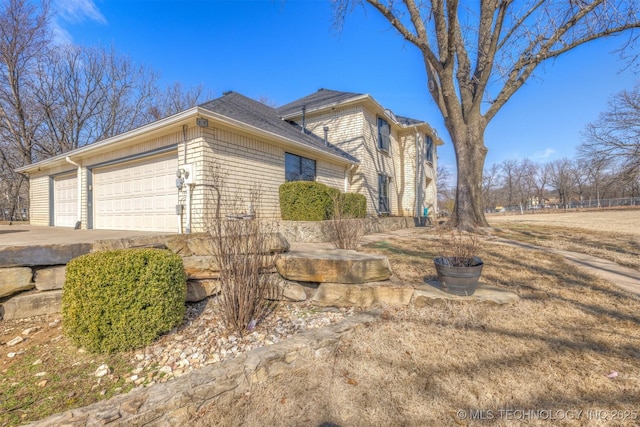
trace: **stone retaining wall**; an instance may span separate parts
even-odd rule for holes
[[[92,251],[147,246],[165,247],[182,256],[188,277],[187,302],[196,302],[219,292],[218,276],[213,249],[208,235],[202,234],[177,234],[135,237],[126,239],[103,240],[93,243],[16,247],[9,247],[0,249],[0,319],[14,319],[59,312],[65,272],[66,263],[76,257]],[[325,242],[333,240],[330,221],[283,221],[278,224],[279,233],[272,233],[269,243],[272,252],[283,253],[289,249],[289,242]],[[423,218],[396,217],[362,219],[366,234],[376,233],[418,226]],[[290,282],[285,289],[285,298],[290,301],[300,301],[305,291],[302,287]]]
[[[329,242],[334,240],[331,225],[331,221],[280,221],[278,224],[278,230],[288,242],[295,243],[310,243]],[[426,218],[400,217],[382,217],[378,218],[366,218],[362,219],[365,230],[365,235],[369,234],[385,232],[425,225]]]
[[[55,415],[28,425],[36,427],[50,427],[64,425],[72,425],[77,427],[103,425],[128,427],[148,425],[161,426],[187,425],[197,411],[223,398],[235,398],[249,390],[252,385],[261,383],[286,371],[306,365],[320,357],[330,355],[340,343],[341,339],[366,324],[374,323],[380,318],[374,313],[365,313],[344,319],[341,323],[322,328],[305,331],[279,343],[256,349],[230,360],[206,367],[161,384],[156,384],[148,388],[140,387],[125,394],[81,408]]]

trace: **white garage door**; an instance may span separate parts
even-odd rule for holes
[[[75,173],[70,175],[66,175],[54,178],[54,197],[53,201],[54,215],[54,226],[70,227],[74,227],[77,220],[78,204],[78,196],[77,177]]]
[[[93,228],[98,229],[157,231],[175,232],[177,228],[177,218],[175,212],[178,191],[175,186],[176,172],[178,167],[177,152],[130,162],[122,163],[94,170],[93,181],[94,216]]]

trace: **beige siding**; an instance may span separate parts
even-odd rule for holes
[[[397,209],[399,215],[408,216],[417,216],[416,207],[416,189],[419,193],[420,187],[416,188],[416,173],[419,167],[416,163],[416,135],[412,132],[408,133],[404,132],[398,139],[397,149],[395,150],[393,159],[395,168],[398,173],[396,177],[397,199]]]
[[[69,163],[65,163],[59,166],[30,175],[30,186],[29,190],[30,194],[30,224],[37,225],[46,226],[50,225],[50,184],[50,180],[52,176],[77,171],[77,167]]]
[[[40,175],[30,177],[30,224],[35,225],[46,226],[50,225],[49,206],[49,190],[50,180],[48,175]]]
[[[349,173],[348,191],[363,194],[367,197],[367,210],[370,215],[378,215],[378,176],[382,174],[391,177],[390,200],[391,214],[407,216],[421,216],[425,207],[432,209],[436,204],[436,188],[435,184],[436,156],[434,151],[434,163],[430,164],[425,161],[424,142],[424,134],[412,129],[401,130],[389,117],[382,115],[391,125],[391,143],[389,154],[377,149],[377,118],[379,114],[360,105],[312,114],[306,118],[306,128],[318,136],[324,138],[324,126],[328,127],[328,141],[357,158],[360,162],[360,167]]]
[[[325,161],[316,161],[316,172],[317,176],[316,181],[338,189],[342,192],[344,192],[344,186],[345,166],[333,164]]]
[[[260,203],[253,207],[259,217],[269,219],[280,219],[279,198],[279,187],[285,180],[284,158],[286,152],[308,157],[308,153],[298,152],[294,149],[286,149],[237,132],[222,128],[209,128],[204,130],[204,138],[190,148],[190,155],[198,164],[198,179],[192,195],[192,232],[206,230],[206,223],[215,215],[215,194],[214,187],[219,181],[215,174],[222,177],[224,193],[221,209],[221,215],[238,214],[248,212],[252,192],[258,190],[260,194]],[[316,159],[316,167],[317,181],[343,190],[344,184],[344,166]]]

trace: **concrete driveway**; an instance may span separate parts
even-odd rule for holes
[[[51,227],[24,225],[0,225],[0,248],[8,246],[31,246],[57,244],[90,243],[100,240],[126,238],[129,237],[167,234],[169,233],[134,231],[98,230],[74,230],[73,228],[59,227]]]

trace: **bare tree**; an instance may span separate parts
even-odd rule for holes
[[[378,11],[405,40],[419,49],[422,55],[428,79],[428,89],[442,115],[456,152],[458,174],[455,211],[452,220],[455,226],[464,229],[488,226],[482,207],[482,174],[487,151],[484,141],[485,128],[498,112],[536,70],[538,66],[590,41],[627,32],[626,48],[635,44],[638,36],[633,30],[640,27],[639,2],[626,0],[583,0],[575,1],[539,0],[487,0],[474,3],[455,0],[427,0],[419,2],[412,0],[332,0],[336,14],[336,25],[341,27],[347,14],[355,4],[368,3]]]
[[[506,193],[506,200],[507,206],[512,206],[516,204],[518,193],[518,189],[520,185],[520,181],[519,166],[517,160],[504,160],[499,166],[502,175],[503,187]]]
[[[439,210],[452,211],[454,196],[451,183],[452,173],[449,168],[443,165],[438,165],[437,170],[436,183],[438,204]]]
[[[588,183],[588,176],[586,168],[585,161],[579,158],[572,161],[569,169],[572,176],[575,188],[578,196],[578,200],[582,202],[584,198],[587,191]]]
[[[177,82],[172,85],[168,86],[164,91],[157,94],[149,110],[149,113],[153,120],[157,120],[188,109],[213,98],[212,93],[205,89],[204,85],[200,85],[188,88],[184,88],[181,83]]]
[[[154,119],[149,113],[149,106],[154,98],[158,79],[157,73],[141,65],[137,65],[128,57],[117,55],[113,49],[103,51],[103,63],[105,68],[104,77],[102,81],[102,89],[106,99],[104,106],[100,110],[96,122],[100,124],[96,132],[97,139],[102,139],[114,136],[150,122]]]
[[[493,211],[498,204],[498,196],[497,191],[500,187],[501,182],[500,169],[497,164],[493,164],[483,172],[483,188],[482,192],[484,201],[483,203],[486,211]]]
[[[609,102],[607,110],[601,114],[597,120],[587,125],[583,134],[586,140],[578,149],[581,156],[593,160],[606,160],[613,159],[619,161],[622,167],[630,173],[640,173],[640,84],[631,90],[624,90],[614,95]]]
[[[537,172],[535,178],[536,198],[537,196],[538,203],[544,206],[547,194],[546,193],[546,189],[549,184],[551,176],[551,165],[548,163],[537,168]]]
[[[30,3],[26,0],[8,0],[0,3],[0,162],[2,162],[2,179],[6,200],[5,204],[11,212],[9,216],[13,219],[20,199],[26,192],[26,179],[21,175],[15,173],[13,169],[33,162],[38,133],[42,122],[42,114],[34,99],[34,93],[39,85],[36,70],[49,46],[48,26],[49,16],[49,9],[47,1],[39,7]]]
[[[39,70],[40,87],[37,93],[37,101],[44,112],[45,123],[40,140],[39,149],[43,158],[62,153],[150,122],[153,118],[148,114],[149,106],[154,100],[156,76],[153,72],[145,68],[134,65],[130,59],[118,55],[114,50],[100,47],[65,46],[50,50],[47,62]]]
[[[570,207],[571,197],[574,187],[573,175],[571,171],[572,163],[569,159],[565,158],[555,161],[550,164],[550,185],[557,191],[560,203],[565,209]]]
[[[538,167],[538,165],[529,159],[522,159],[519,163],[518,167],[519,183],[518,187],[519,205],[522,213],[524,208],[531,208],[533,204],[533,200],[536,192],[536,178]]]

